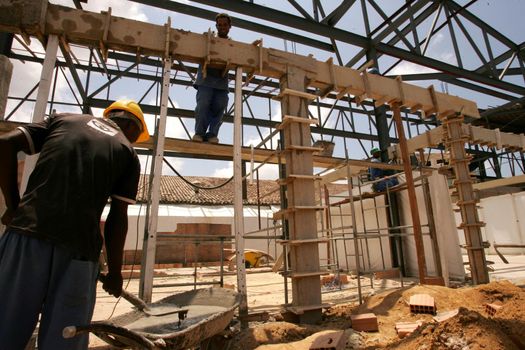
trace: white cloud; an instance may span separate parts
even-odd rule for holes
[[[271,120],[276,121],[281,121],[282,119],[282,113],[281,104],[279,103],[272,103],[273,111],[271,118]]]
[[[389,72],[389,75],[405,75],[427,73],[433,73],[437,72],[436,70],[409,62],[405,61],[403,61],[403,62],[397,65],[393,70]]]
[[[261,138],[258,136],[248,138],[244,144],[244,145],[251,146],[253,145],[254,147],[258,145],[261,141]],[[271,139],[266,141],[265,145],[269,148],[271,144],[275,148],[277,145],[280,138],[278,133],[276,133]],[[267,137],[270,133],[268,132],[263,135],[263,137]],[[262,149],[265,146],[261,146]]]
[[[278,171],[278,166],[275,164],[266,164],[258,169],[259,173],[259,179],[271,180],[275,180],[279,178]],[[229,161],[226,167],[221,168],[217,168],[211,176],[212,177],[229,178],[233,176],[233,162]],[[254,169],[258,167],[261,164],[254,162]],[[251,172],[250,171],[250,164],[248,163],[247,173]],[[256,180],[255,174],[253,175],[254,181]]]
[[[227,178],[231,178],[229,177],[233,176],[233,162],[229,161],[231,162],[228,162],[226,167],[220,168],[215,169],[211,177]]]
[[[275,180],[279,178],[278,165],[274,164],[265,164],[265,165],[258,169],[259,175],[259,179],[271,180]],[[254,168],[257,168],[260,164],[261,163],[254,163]],[[254,173],[253,179],[254,177],[254,181],[256,180],[256,176]],[[247,172],[251,171],[249,170],[249,168]]]
[[[112,15],[120,17],[128,18],[144,22],[148,22],[148,18],[144,11],[144,6],[137,3],[133,3],[129,1],[115,0],[89,0],[86,4],[82,4],[84,10],[95,12],[107,11],[109,7],[111,7]],[[52,0],[51,2],[53,3],[70,7],[73,7],[72,0]]]
[[[331,118],[327,121],[328,116],[330,111],[330,109],[325,107],[321,107],[319,108],[320,112],[320,114],[316,105],[309,105],[309,110],[313,117],[319,120],[319,113],[321,118],[320,120],[323,124],[324,123],[326,122],[325,127],[327,127],[331,128],[335,126],[336,118],[333,117],[333,114],[338,112],[332,110]]]

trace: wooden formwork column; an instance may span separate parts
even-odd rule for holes
[[[474,195],[473,186],[468,167],[470,160],[465,151],[465,143],[468,139],[468,136],[463,134],[462,124],[463,120],[463,116],[454,114],[444,118],[443,123],[444,137],[446,149],[450,154],[450,163],[454,170],[455,176],[454,187],[455,185],[459,198],[457,204],[460,209],[462,218],[462,223],[459,228],[464,230],[466,244],[471,270],[472,279],[474,284],[481,284],[489,282],[488,270],[486,264],[485,252],[482,243],[482,237],[480,227],[484,225],[479,219],[476,205],[479,200]]]
[[[292,304],[298,315],[301,323],[314,323],[320,320],[322,315],[321,302],[321,289],[319,275],[320,266],[319,259],[318,242],[299,244],[300,240],[311,240],[317,238],[317,227],[315,207],[315,194],[314,179],[307,177],[313,175],[313,154],[311,150],[311,137],[309,123],[291,123],[283,129],[286,166],[286,175],[288,179],[287,192],[289,235],[290,240],[298,244],[290,244],[290,256],[293,300]],[[308,118],[308,99],[297,95],[289,94],[283,94],[281,103],[282,115],[287,115]],[[306,76],[305,71],[298,68],[289,66],[285,75],[280,79],[281,91],[290,90],[304,92],[306,84]],[[308,175],[303,177],[295,177],[292,175]]]

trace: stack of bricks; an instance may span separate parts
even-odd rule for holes
[[[425,276],[424,279],[422,283],[426,285],[434,285],[445,286],[445,283],[443,277],[439,276]]]
[[[347,274],[328,274],[330,275],[321,276],[321,285],[332,285],[347,284],[349,283]]]
[[[378,324],[376,315],[372,313],[366,313],[364,314],[351,315],[351,320],[352,328],[357,331],[378,331]]]
[[[326,334],[323,334],[314,340],[312,344],[309,348],[311,350],[342,350],[346,348],[347,339],[344,334],[344,331],[338,331],[330,333]]]
[[[434,314],[436,311],[436,307],[434,298],[427,294],[417,294],[411,296],[409,302],[410,308],[410,312],[415,313],[427,313]]]
[[[423,323],[422,321],[419,321],[415,322],[399,322],[395,324],[395,328],[399,337],[402,338],[412,333],[422,325]]]
[[[485,303],[485,310],[490,317],[493,317],[498,310],[503,306],[501,305],[495,304],[491,304],[487,303],[486,305]]]
[[[400,270],[397,268],[393,268],[395,269],[391,269],[382,271],[373,272],[375,273],[373,275],[375,279],[389,279],[400,278]]]

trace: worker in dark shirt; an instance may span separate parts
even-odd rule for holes
[[[104,119],[87,115],[59,114],[46,118],[42,122],[24,125],[13,131],[0,136],[0,185],[8,208],[2,217],[2,223],[8,227],[0,240],[0,349],[24,349],[34,330],[40,314],[38,349],[87,349],[89,336],[83,335],[68,339],[62,338],[62,331],[65,326],[89,324],[92,316],[96,294],[96,283],[99,271],[98,261],[103,241],[106,247],[109,269],[102,287],[111,295],[120,296],[122,289],[121,269],[123,248],[127,231],[127,206],[135,202],[140,171],[140,164],[132,143],[146,141],[149,135],[141,109],[135,101],[124,100],[114,102],[104,112]],[[28,154],[39,154],[38,160],[29,178],[26,190],[21,199],[17,183],[17,154],[20,150]],[[100,218],[110,196],[111,202],[103,236],[100,231]]]
[[[195,121],[195,134],[191,140],[200,142],[205,141],[212,143],[219,143],[218,134],[221,123],[222,117],[227,107],[228,101],[228,71],[223,69],[207,67],[204,75],[202,66],[199,66],[196,79],[194,86],[197,91],[196,98]],[[228,39],[228,35],[231,27],[231,19],[228,14],[221,13],[216,16],[217,37],[224,39]]]
[[[384,192],[387,188],[391,188],[399,184],[397,177],[390,177],[380,181],[372,184],[372,189],[376,192]],[[369,176],[370,180],[377,180],[393,174],[392,172],[384,169],[369,167]],[[381,163],[381,151],[377,148],[372,148],[370,152],[372,156],[371,162]]]

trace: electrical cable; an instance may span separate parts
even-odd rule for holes
[[[220,188],[226,185],[233,180],[233,176],[231,177],[223,183],[216,186],[214,186],[206,187],[197,185],[191,182],[185,178],[169,163],[167,159],[163,157],[163,160],[173,172],[179,176],[183,181],[194,188],[201,190],[212,190]]]

